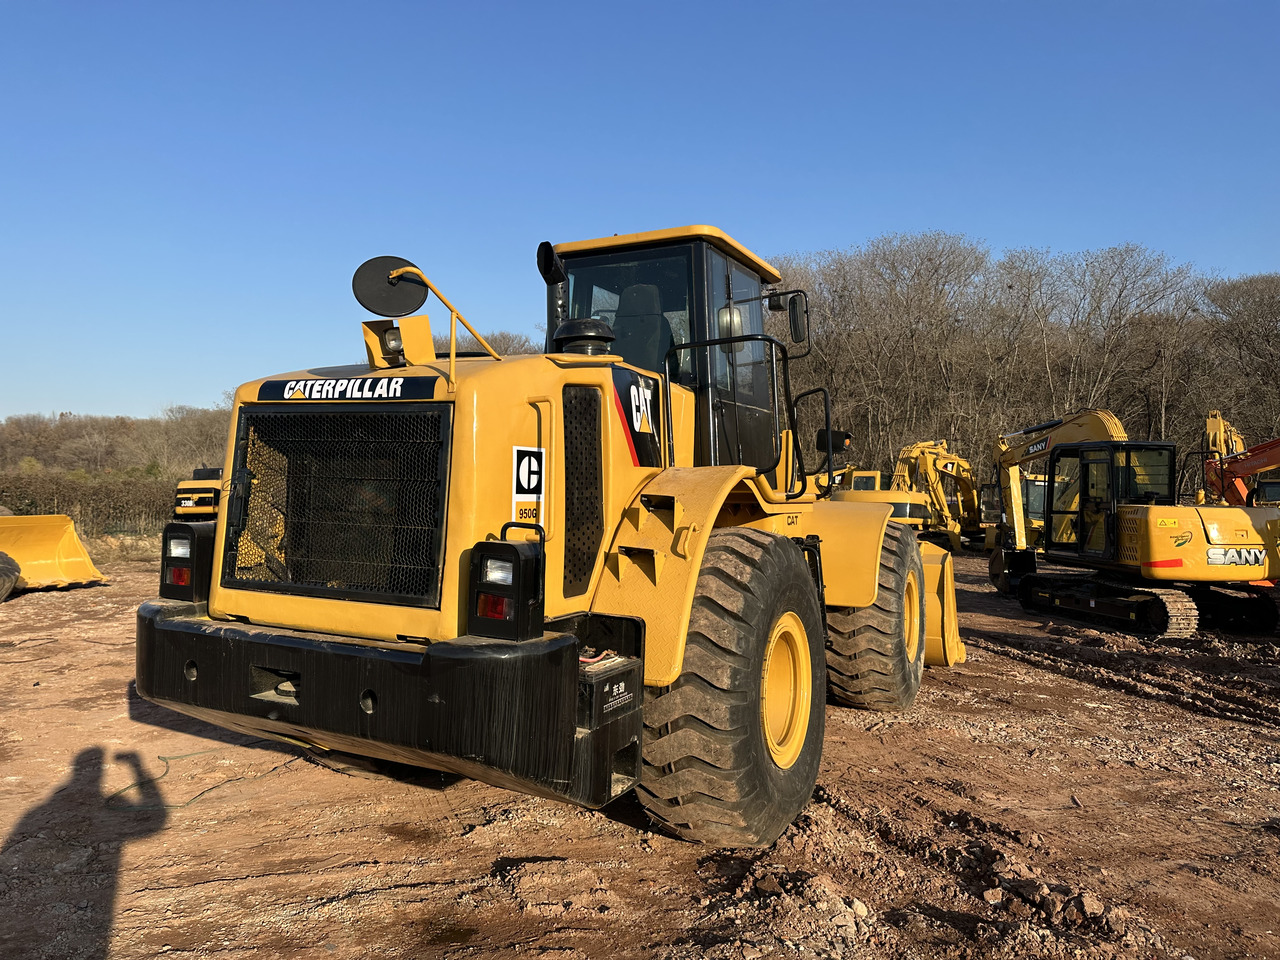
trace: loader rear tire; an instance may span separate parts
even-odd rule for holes
[[[686,839],[722,846],[768,846],[775,841],[809,801],[816,781],[824,734],[825,669],[820,608],[809,567],[799,549],[784,537],[744,527],[715,532],[710,537],[695,589],[681,674],[671,686],[645,690],[643,766],[637,794],[653,821],[663,829]]]
[[[12,591],[20,574],[19,565],[7,554],[0,552],[0,602],[4,601]]]
[[[859,608],[827,608],[828,646],[826,658],[830,691],[835,700],[844,705],[880,711],[906,710],[914,701],[922,679],[925,654],[925,607],[923,562],[913,534],[905,525],[889,522],[881,548],[877,597],[871,606]]]

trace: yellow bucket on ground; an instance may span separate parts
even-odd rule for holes
[[[107,578],[96,568],[76,533],[71,517],[63,515],[39,515],[35,516],[0,516],[0,550],[15,562],[19,569],[15,590],[86,585],[106,582]]]

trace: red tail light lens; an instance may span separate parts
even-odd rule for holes
[[[511,620],[514,613],[514,606],[512,598],[499,596],[482,592],[477,594],[477,615],[482,618],[502,620]]]
[[[183,566],[171,566],[166,571],[166,582],[178,586],[191,586],[191,568]]]

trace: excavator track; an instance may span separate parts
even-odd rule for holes
[[[1022,577],[1018,587],[1018,596],[1024,608],[1030,611],[1051,613],[1104,624],[1124,631],[1174,639],[1191,638],[1199,627],[1199,611],[1193,598],[1184,590],[1171,587],[1154,587],[1107,579],[1094,575],[1061,575],[1031,574]]]
[[[1195,589],[1192,593],[1206,625],[1237,633],[1242,632],[1271,636],[1276,634],[1280,618],[1280,589],[1255,586],[1245,589],[1234,589],[1216,586],[1211,589],[1207,587]]]

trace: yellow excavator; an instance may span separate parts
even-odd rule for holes
[[[925,539],[936,539],[954,552],[962,550],[966,544],[980,546],[984,536],[979,500],[979,488],[975,481],[969,461],[949,451],[946,440],[919,442],[905,446],[900,451],[890,486],[891,490],[927,495],[930,515],[923,525]],[[944,481],[944,477],[951,477],[951,485]]]
[[[179,481],[175,493],[174,520],[193,522],[215,520],[217,516],[217,508],[222,492],[222,469],[203,467],[194,470],[191,478]]]
[[[1000,515],[996,525],[995,547],[989,561],[990,580],[1002,592],[1013,593],[1016,579],[1028,567],[1033,570],[1035,553],[1043,552],[1042,536],[1047,503],[1048,478],[1041,474],[1024,473],[1023,468],[1026,464],[1046,459],[1052,444],[1102,440],[1126,441],[1127,435],[1121,422],[1109,410],[1083,409],[1068,417],[1056,419],[997,437],[993,445],[992,456],[998,482]],[[1029,485],[1028,480],[1041,482]]]
[[[1173,637],[1189,637],[1198,628],[1202,614],[1210,625],[1239,626],[1269,634],[1276,628],[1277,608],[1269,589],[1280,576],[1280,508],[1176,505],[1176,445],[1166,441],[1129,441],[1120,420],[1106,410],[1083,410],[1066,419],[1051,421],[998,439],[996,449],[1006,507],[1002,547],[991,563],[992,580],[1000,589],[1016,591],[1025,608],[1093,619],[1136,632]],[[1020,465],[1041,456],[1048,456],[1049,495],[1044,518],[1044,561],[1092,570],[1087,576],[1038,573],[1036,553],[1029,548],[1021,504]]]
[[[17,516],[4,514],[0,519],[0,602],[14,592],[55,587],[84,586],[106,582],[107,578],[97,569],[77,535],[71,518],[64,515]]]

